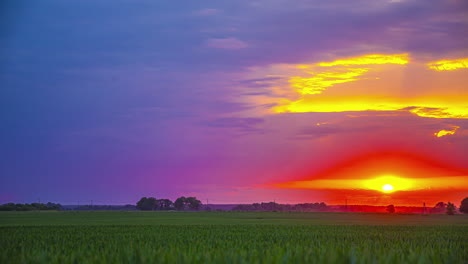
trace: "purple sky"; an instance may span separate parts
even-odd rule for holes
[[[143,196],[173,199],[181,195],[191,195],[215,203],[255,202],[275,200],[282,202],[316,202],[328,198],[321,190],[263,188],[264,184],[303,179],[355,156],[382,151],[411,153],[427,157],[463,171],[468,170],[468,111],[435,106],[434,100],[416,98],[451,96],[468,96],[467,67],[448,73],[439,73],[422,68],[428,62],[468,57],[468,2],[460,0],[340,1],[336,0],[183,1],[82,0],[78,1],[49,0],[37,1],[6,0],[0,6],[0,203],[43,201],[69,203],[133,203]],[[341,58],[359,57],[365,54],[409,54],[412,64],[403,70],[393,65],[374,71],[390,82],[398,80],[398,85],[368,84],[347,84],[350,88],[332,95],[364,94],[392,96],[403,100],[384,104],[390,109],[342,110],[332,111],[274,112],[275,107],[286,105],[299,98],[289,84],[297,65],[334,61]],[[450,111],[461,115],[429,117],[410,110],[419,107],[425,112]],[[438,138],[433,134],[444,129],[457,133]]]

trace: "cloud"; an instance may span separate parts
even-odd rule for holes
[[[264,119],[260,118],[249,118],[229,117],[224,118],[219,118],[207,121],[201,122],[201,124],[209,127],[218,128],[233,128],[239,130],[237,131],[252,133],[252,132],[257,133],[264,133],[263,129],[257,128],[258,125],[264,123]]]
[[[197,15],[204,16],[210,16],[218,14],[220,11],[219,9],[207,8],[206,9],[202,9],[195,12],[193,12]]]
[[[454,135],[456,132],[460,127],[458,126],[451,126],[452,129],[450,130],[441,130],[433,134],[437,137],[441,137],[449,135]]]
[[[228,38],[215,38],[209,39],[205,42],[208,47],[220,49],[235,50],[246,48],[248,45],[244,42],[236,38],[230,37]]]
[[[451,76],[450,86],[443,75],[448,73],[436,71],[428,71],[427,65],[416,60],[412,61],[409,54],[365,54],[360,56],[338,58],[331,61],[325,61],[306,64],[275,64],[262,68],[252,68],[252,76],[257,71],[260,75],[257,80],[263,80],[260,76],[268,77],[275,76],[280,78],[270,78],[265,81],[253,82],[259,84],[257,88],[271,92],[260,94],[247,98],[259,105],[274,104],[268,113],[330,112],[405,111],[423,117],[468,119],[468,109],[466,105],[468,94],[464,93],[460,94],[457,89],[468,79],[460,73],[456,76]],[[432,95],[428,95],[427,91],[424,86],[433,86]],[[409,97],[402,92],[404,88],[408,89]],[[449,65],[458,65],[457,62]]]
[[[463,59],[446,60],[442,60],[434,62],[431,62],[427,64],[429,68],[438,71],[449,71],[461,69],[468,69],[468,58],[461,58]]]
[[[371,125],[357,126],[353,127],[334,124],[321,123],[317,123],[315,126],[311,126],[303,128],[296,134],[299,136],[303,136],[322,137],[331,135],[335,135],[340,133],[344,133],[348,134],[356,132],[363,132],[374,131],[384,128],[383,126]]]
[[[316,65],[324,67],[341,66],[362,65],[368,65],[391,64],[399,64],[404,65],[409,63],[408,54],[393,54],[389,55],[385,54],[368,54],[370,55],[365,55],[357,57],[348,58],[340,59],[330,62],[321,62]]]

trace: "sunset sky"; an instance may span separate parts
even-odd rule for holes
[[[60,0],[26,1],[6,0],[0,10],[0,203],[48,201],[66,204],[86,203],[107,204],[135,203],[142,196],[174,199],[181,195],[198,197],[205,203],[244,203],[276,201],[280,203],[323,202],[328,204],[419,205],[451,201],[458,205],[468,194],[468,30],[468,0],[281,0],[217,1],[91,0],[69,1]]]

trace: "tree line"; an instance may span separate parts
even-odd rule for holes
[[[178,198],[173,202],[168,199],[157,199],[153,197],[142,197],[136,204],[136,208],[140,210],[147,211],[164,210],[162,211],[169,210],[199,210],[202,205],[201,201],[194,197],[185,197],[183,196]]]
[[[450,202],[446,203],[442,202],[438,202],[433,208],[423,208],[423,213],[445,213],[448,215],[452,215],[456,214],[457,210],[456,206],[452,203]],[[468,198],[467,196],[461,203],[459,210],[462,213],[468,213]],[[386,206],[386,211],[390,213],[394,213],[396,212],[395,207],[394,205],[390,205]]]
[[[26,204],[18,203],[8,203],[1,205],[0,206],[0,211],[27,211],[48,210],[62,210],[62,206],[60,204],[52,203],[48,202],[47,204],[41,203],[30,203],[32,204],[24,203]]]
[[[285,204],[279,204],[275,202],[270,202],[266,203],[262,202],[263,203],[243,204],[238,205],[231,210],[236,211],[326,211],[328,207],[325,203],[321,202],[322,203],[302,203],[293,205]]]

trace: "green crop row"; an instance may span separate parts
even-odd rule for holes
[[[111,226],[107,225],[95,226],[56,226],[0,227],[0,263],[468,263],[468,226],[387,226],[267,225],[127,225]]]

